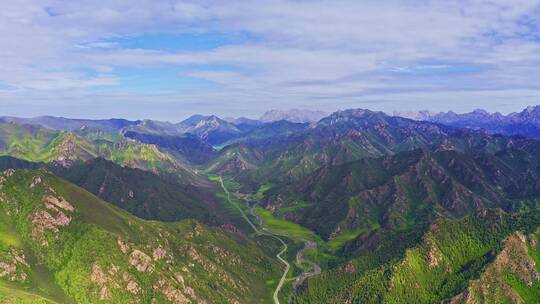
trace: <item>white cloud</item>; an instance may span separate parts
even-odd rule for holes
[[[33,104],[71,102],[73,108],[84,108],[85,100],[101,98],[113,105],[137,104],[136,109],[161,102],[181,108],[203,109],[194,105],[198,100],[218,114],[233,110],[243,114],[257,114],[267,108],[285,106],[317,107],[332,110],[340,107],[366,104],[375,108],[418,106],[435,109],[463,108],[484,106],[495,110],[539,102],[536,93],[540,88],[538,67],[540,63],[540,1],[533,0],[449,1],[348,1],[344,0],[324,1],[242,1],[189,1],[121,0],[101,1],[82,0],[64,1],[23,0],[4,4],[0,16],[0,83],[17,89],[0,91],[0,105],[8,100]],[[126,49],[114,41],[115,37],[162,31],[244,33],[256,38],[244,42],[208,50],[172,52],[168,50]],[[123,67],[141,69],[161,66],[176,67],[179,75],[200,78],[216,83],[216,88],[182,89],[162,95],[139,96],[125,87],[116,87],[122,80],[114,71]],[[95,86],[110,86],[113,93],[96,93]],[[143,113],[158,117],[166,114],[156,111]],[[217,65],[231,66],[230,70],[212,69]],[[423,100],[414,104],[404,102],[416,98]]]

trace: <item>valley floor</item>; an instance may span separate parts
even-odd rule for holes
[[[289,282],[292,282],[292,287],[291,291],[294,292],[298,286],[300,286],[305,279],[317,275],[321,273],[321,266],[312,261],[307,259],[302,255],[309,249],[316,248],[317,243],[311,240],[295,238],[285,234],[276,232],[265,225],[264,218],[256,212],[256,208],[258,208],[258,204],[256,203],[250,206],[246,200],[246,205],[248,205],[251,216],[258,220],[254,224],[242,208],[232,201],[230,192],[226,186],[223,179],[220,175],[217,179],[226,195],[228,203],[236,207],[244,219],[254,231],[256,236],[266,235],[274,238],[282,244],[282,248],[280,252],[276,254],[276,258],[285,265],[284,271],[277,285],[273,294],[273,300],[275,304],[280,304],[280,293],[284,285]],[[290,241],[299,241],[304,242],[304,247],[296,252],[296,258],[297,265],[308,264],[311,270],[304,271],[294,278],[288,278],[291,267],[290,263],[282,256],[288,251],[289,247],[283,239],[284,238],[290,239]],[[289,298],[289,297],[281,295],[281,298]]]

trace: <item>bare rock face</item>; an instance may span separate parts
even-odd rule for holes
[[[153,289],[161,291],[166,298],[173,303],[178,304],[191,303],[191,302],[180,290],[173,287],[173,286],[169,285],[165,279],[160,279],[153,285]]]
[[[71,222],[71,218],[61,211],[60,210],[56,216],[51,215],[50,213],[44,210],[39,210],[31,215],[30,219],[32,223],[32,236],[36,239],[42,238],[44,234],[47,230],[52,231],[56,235],[60,232],[58,227],[67,225]],[[42,245],[48,245],[47,241],[43,240]]]
[[[13,175],[15,172],[15,170],[10,168],[10,169],[5,170],[3,174],[4,174],[5,177],[9,177],[13,176]]]
[[[354,273],[356,272],[356,268],[352,262],[348,262],[344,268],[344,272],[349,273]]]
[[[62,197],[57,197],[59,198],[49,195],[45,196],[44,196],[42,200],[48,209],[56,209],[56,206],[57,207],[66,211],[74,211],[74,207]]]
[[[528,256],[527,238],[522,232],[518,232],[510,237],[506,240],[506,246],[498,256],[495,262],[496,267],[503,268],[507,268],[515,274],[524,282],[529,286],[540,280],[540,275],[537,271],[535,261]]]
[[[188,256],[194,261],[196,262],[200,262],[202,261],[202,257],[200,255],[194,248],[190,247],[188,251],[187,252]]]
[[[56,236],[58,235],[60,227],[66,226],[70,224],[72,218],[69,214],[76,209],[68,202],[61,197],[56,197],[49,195],[43,196],[42,202],[45,209],[39,209],[34,212],[28,217],[32,224],[32,237],[35,239],[41,239],[44,246],[48,245],[47,241],[44,237],[45,231],[51,231]]]
[[[134,294],[138,294],[141,290],[141,289],[137,282],[131,280],[129,281],[128,282],[126,288],[130,293]]]
[[[107,300],[111,298],[111,295],[108,287],[106,283],[108,282],[106,275],[98,264],[93,264],[92,269],[91,277],[90,278],[92,282],[96,283],[99,289],[99,299],[102,300]]]
[[[27,276],[27,271],[29,271],[29,265],[26,261],[25,255],[22,250],[11,248],[7,256],[0,259],[0,277],[9,281],[23,283],[27,282],[28,274]]]
[[[428,265],[430,269],[434,268],[434,267],[438,266],[442,259],[442,254],[437,246],[434,241],[430,240],[429,243],[429,250],[427,256]]]
[[[8,178],[12,176],[15,172],[13,169],[8,169],[4,171],[3,171],[1,175],[0,176],[0,188],[2,188],[4,184],[7,180]]]
[[[131,254],[130,253],[129,264],[137,269],[137,271],[142,272],[147,272],[151,273],[154,269],[154,265],[152,264],[152,260],[150,256],[149,256],[143,252],[137,249],[135,249]]]
[[[42,183],[42,179],[41,176],[37,175],[32,178],[32,181],[30,185],[30,188],[33,188],[38,185]]]
[[[73,136],[68,136],[58,147],[59,151],[58,152],[59,154],[56,160],[56,163],[64,167],[69,168],[77,159],[76,151],[77,145]]]
[[[0,277],[8,277],[8,279],[12,280],[16,280],[10,275],[12,275],[16,273],[16,265],[12,264],[9,264],[4,262],[0,262]]]
[[[133,275],[125,271],[121,272],[119,267],[114,264],[110,264],[106,273],[97,263],[93,263],[90,278],[90,279],[97,287],[98,298],[101,300],[110,300],[112,297],[113,290],[125,290],[134,295],[140,294],[142,290],[140,283],[136,281]]]
[[[161,247],[155,248],[153,252],[153,256],[154,260],[159,260],[165,257],[167,253],[167,251],[160,246]]]
[[[130,247],[127,243],[120,239],[118,239],[117,242],[122,253],[126,254],[130,251]]]
[[[220,227],[225,230],[233,233],[241,235],[242,234],[240,230],[235,226],[234,225],[229,223],[226,223],[220,226]]]

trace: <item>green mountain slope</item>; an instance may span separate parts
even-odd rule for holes
[[[78,162],[67,168],[52,164],[35,163],[21,160],[8,156],[0,156],[0,171],[8,169],[33,169],[44,168],[90,192],[102,199],[123,209],[138,217],[150,220],[169,221],[176,221],[184,219],[195,219],[206,224],[215,226],[219,225],[230,224],[231,219],[224,207],[221,200],[216,194],[219,190],[215,184],[210,183],[203,185],[180,184],[172,180],[165,179],[150,172],[118,165],[102,158],[91,159],[85,162]]]
[[[253,303],[264,302],[269,293],[264,281],[279,275],[279,266],[249,240],[217,229],[210,229],[192,220],[168,224],[138,219],[104,202],[87,192],[44,171],[6,170],[0,178],[0,299],[18,299],[30,301],[39,296],[57,303],[95,303],[99,302],[120,303],[182,303],[187,302],[210,303]]]
[[[496,267],[500,256],[505,254],[505,250],[516,250],[520,248],[503,249],[504,239],[519,230],[527,234],[534,232],[540,224],[540,214],[536,212],[517,214],[510,214],[496,210],[492,211],[485,210],[456,220],[439,219],[428,228],[416,245],[401,246],[403,239],[408,237],[404,234],[398,239],[384,238],[374,242],[366,241],[364,250],[356,257],[318,276],[310,278],[294,299],[296,303],[439,303],[452,300],[456,295],[466,291],[471,279],[474,288],[475,282],[490,273],[490,268]],[[513,263],[528,263],[513,256]],[[488,301],[478,303],[500,303]]]
[[[225,147],[207,167],[207,171],[231,177],[240,184],[240,191],[252,193],[250,197],[267,210],[257,209],[266,224],[285,229],[302,229],[327,241],[319,243],[319,248],[307,251],[305,256],[323,266],[323,273],[308,279],[296,292],[295,303],[436,303],[449,300],[465,290],[470,281],[479,278],[498,253],[505,237],[524,227],[529,230],[538,226],[537,220],[527,222],[525,214],[537,216],[540,199],[540,145],[538,141],[525,138],[497,136],[475,131],[454,129],[429,123],[416,122],[369,111],[352,110],[336,113],[305,130],[285,137],[248,141]],[[430,244],[435,241],[447,260],[441,269],[434,269],[424,257],[430,255]],[[432,229],[443,224],[445,228],[439,235]],[[494,215],[488,222],[483,213]],[[476,221],[487,221],[484,225],[476,226]]]
[[[255,184],[257,187],[267,182],[297,182],[320,167],[342,164],[368,157],[379,157],[422,148],[442,147],[462,151],[480,148],[494,152],[507,146],[513,139],[500,136],[489,135],[473,131],[463,131],[431,123],[415,121],[398,117],[392,117],[380,112],[359,109],[336,112],[305,129],[286,135],[259,139],[255,138],[244,141],[240,144],[229,146],[220,151],[220,155],[207,165],[208,170],[213,173],[223,175],[230,175],[246,185]]]
[[[222,224],[227,221],[224,215],[220,202],[214,194],[218,189],[210,184],[206,187],[180,184],[141,170],[121,166],[101,158],[96,158],[83,163],[78,163],[68,168],[56,167],[51,168],[55,174],[87,190],[100,198],[144,219],[164,221],[174,221],[191,218],[209,224],[215,225]]]
[[[497,302],[512,303],[536,303],[540,302],[540,277],[538,264],[540,256],[540,251],[538,247],[538,238],[540,235],[539,231],[527,235],[521,232],[517,232],[508,237],[503,244],[503,248],[494,261],[479,278],[470,282],[466,291],[457,296],[452,299],[452,303],[493,303]]]
[[[419,122],[365,110],[348,110],[335,113],[311,125],[279,122],[241,127],[214,117],[195,116],[179,124],[147,122],[126,128],[134,136],[88,127],[71,132],[54,131],[29,125],[0,124],[0,154],[22,158],[0,157],[0,168],[45,168],[63,179],[43,171],[6,171],[0,178],[0,302],[35,301],[62,303],[129,302],[265,303],[270,300],[283,266],[273,256],[280,245],[256,236],[245,222],[245,218],[281,236],[288,246],[282,256],[292,266],[278,295],[283,302],[290,296],[293,303],[536,303],[540,299],[538,232],[540,216],[540,141],[519,137],[507,137]],[[217,152],[203,140],[217,144],[232,143]],[[223,181],[224,193],[212,181]],[[135,217],[103,201],[107,201],[141,218]],[[179,135],[190,128],[194,135]],[[210,182],[199,170],[210,175]],[[197,164],[197,171],[188,164]]]
[[[46,165],[42,163],[38,163],[22,160],[9,156],[0,156],[0,171],[3,171],[11,168],[12,169],[36,169],[41,168]]]
[[[153,134],[149,133],[141,133],[133,131],[124,131],[123,134],[125,137],[134,139],[147,144],[153,144],[159,147],[161,150],[166,151],[177,158],[195,164],[202,164],[207,162],[213,158],[216,154],[216,151],[211,146],[192,134],[180,135]]]
[[[86,128],[75,132],[55,131],[32,125],[20,125],[12,123],[0,124],[0,155],[9,155],[23,160],[48,163],[54,162],[61,166],[67,167],[78,161],[85,161],[97,157],[102,157],[124,166],[150,171],[165,176],[174,178],[184,183],[195,183],[200,181],[193,172],[169,155],[162,152],[154,145],[144,144],[134,140],[124,139],[120,136],[100,130]]]
[[[462,153],[455,151],[438,151],[418,150],[400,153],[393,156],[374,159],[369,158],[342,165],[323,167],[296,184],[276,186],[267,193],[266,206],[271,210],[282,210],[278,213],[285,218],[293,220],[315,231],[325,238],[332,238],[344,231],[352,231],[378,224],[384,227],[397,230],[405,230],[427,224],[437,216],[456,217],[465,215],[481,208],[502,208],[509,211],[536,206],[540,195],[540,183],[537,178],[540,163],[538,153],[539,149],[535,148],[528,151],[524,149],[511,149],[494,154],[481,152],[473,153]]]

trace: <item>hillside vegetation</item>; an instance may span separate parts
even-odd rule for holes
[[[259,249],[254,243],[237,235],[209,228],[193,220],[188,220],[169,224],[138,219],[102,201],[93,195],[44,171],[6,170],[0,177],[0,298],[9,301],[33,301],[39,299],[44,303],[96,303],[102,301],[113,303],[182,303],[187,302],[210,303],[229,303],[233,302],[250,303],[266,302],[268,292],[265,282],[279,274],[279,267],[276,262]]]
[[[171,156],[162,152],[155,146],[132,140],[127,140],[107,132],[96,130],[81,130],[77,132],[55,131],[32,125],[20,125],[13,123],[0,124],[0,155],[7,155],[28,161],[49,163],[54,162],[61,166],[68,167],[78,161],[85,161],[97,157],[102,157],[124,166],[142,169],[174,178],[187,183],[196,178],[193,172],[183,166]]]

